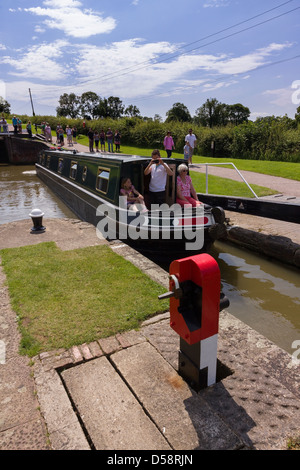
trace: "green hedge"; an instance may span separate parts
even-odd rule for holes
[[[152,149],[156,148],[163,149],[163,141],[167,131],[171,131],[176,147],[176,152],[183,154],[184,140],[189,128],[192,127],[197,137],[197,146],[195,150],[195,155],[212,156],[211,144],[213,140],[215,144],[214,157],[237,158],[256,160],[268,160],[292,162],[300,162],[300,125],[293,121],[293,125],[283,118],[274,118],[258,120],[254,122],[250,121],[237,126],[229,125],[225,127],[206,128],[190,123],[175,122],[165,123],[149,120],[145,121],[140,118],[131,118],[125,117],[117,120],[107,119],[87,121],[84,129],[82,119],[70,119],[51,116],[37,116],[33,117],[19,116],[25,124],[29,119],[34,124],[39,124],[44,121],[49,123],[53,131],[59,123],[64,129],[67,125],[76,126],[79,134],[85,134],[89,127],[100,132],[101,128],[106,131],[109,127],[114,131],[118,130],[122,136],[122,144],[127,145]]]

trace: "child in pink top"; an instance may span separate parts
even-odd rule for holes
[[[144,198],[134,187],[132,183],[130,178],[123,178],[121,185],[121,186],[120,194],[127,197],[127,208],[133,211],[138,211],[143,212],[147,211],[147,209],[144,202]],[[138,206],[135,205],[138,204]]]

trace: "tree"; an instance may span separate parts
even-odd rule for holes
[[[300,124],[300,106],[299,106],[296,111],[295,116],[295,121]]]
[[[140,116],[140,110],[134,105],[129,105],[125,110],[125,115],[127,115],[131,117],[136,117]]]
[[[196,111],[196,121],[200,123],[203,126],[207,126],[211,128],[215,126],[222,125],[226,124],[227,111],[224,104],[220,103],[217,99],[213,98],[214,99],[207,99],[205,103],[200,107]]]
[[[113,119],[117,119],[121,117],[123,115],[124,111],[124,107],[120,98],[111,96],[107,99],[107,104],[109,116],[110,117]]]
[[[11,106],[1,95],[0,97],[0,111],[1,113],[5,113],[10,114],[10,106]]]
[[[217,99],[213,98],[214,99],[207,99],[205,103],[200,107],[196,110],[195,121],[204,126],[210,127],[211,128],[217,126],[226,126],[230,122],[234,124],[234,125],[238,125],[244,122],[247,122],[250,115],[250,111],[248,107],[246,107],[239,103],[231,105],[219,102]]]
[[[97,104],[94,109],[94,117],[97,118],[104,118],[109,117],[108,103],[106,98],[102,98],[100,96]]]
[[[59,97],[59,105],[56,109],[57,116],[69,117],[73,119],[78,117],[80,110],[80,97],[77,96],[73,93],[69,94],[65,93]]]
[[[231,105],[227,105],[228,115],[228,117],[229,121],[236,125],[242,124],[244,122],[248,122],[248,119],[250,115],[250,111],[248,107],[246,107],[239,103]]]
[[[192,119],[188,109],[184,104],[178,102],[174,104],[173,104],[172,108],[166,113],[167,117],[166,122],[176,121],[185,122],[191,121]]]
[[[99,103],[100,97],[95,93],[91,91],[82,94],[80,98],[80,112],[82,117],[86,119],[94,119],[97,115],[97,106]]]

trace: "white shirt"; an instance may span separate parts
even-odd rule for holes
[[[165,167],[161,164],[157,165],[152,163],[151,168],[151,178],[149,186],[149,190],[152,192],[160,192],[165,190],[167,175],[167,173]]]
[[[193,134],[188,134],[187,136],[186,134],[185,141],[189,143],[192,148],[194,148],[194,144],[196,140],[197,140],[195,135]]]

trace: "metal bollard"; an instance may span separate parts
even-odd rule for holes
[[[44,214],[40,209],[33,209],[31,213],[29,215],[32,219],[33,223],[33,227],[31,229],[31,233],[41,233],[45,231],[47,229],[42,225],[42,221]]]

